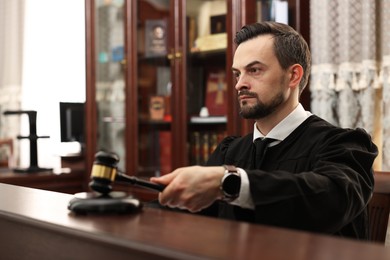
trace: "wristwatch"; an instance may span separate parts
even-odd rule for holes
[[[224,165],[225,169],[225,172],[223,178],[222,177],[220,188],[224,196],[223,196],[222,200],[225,201],[230,202],[238,198],[240,192],[241,182],[241,178],[239,173],[236,167],[232,165]]]

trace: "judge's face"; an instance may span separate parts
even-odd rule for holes
[[[242,43],[238,46],[234,56],[232,69],[236,79],[236,83],[235,87],[238,92],[238,100],[240,107],[240,113],[243,118],[252,119],[260,119],[272,115],[286,100],[288,92],[288,85],[286,72],[281,67],[275,55],[273,45],[274,41],[271,35],[262,35]]]

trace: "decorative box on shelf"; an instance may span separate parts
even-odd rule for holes
[[[226,49],[227,47],[227,33],[219,33],[217,34],[212,34],[201,37],[198,37],[195,41],[195,47],[192,51],[197,52],[195,51],[199,51],[201,52],[215,50]]]

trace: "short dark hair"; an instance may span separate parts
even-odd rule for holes
[[[304,73],[299,88],[301,94],[308,82],[311,68],[311,56],[308,44],[302,36],[298,32],[288,25],[286,24],[276,22],[264,21],[243,26],[240,31],[237,32],[234,41],[238,45],[250,39],[263,35],[269,34],[274,36],[274,48],[275,54],[281,66],[284,70],[294,64],[300,64],[303,68]]]

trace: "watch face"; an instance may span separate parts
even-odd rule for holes
[[[225,194],[229,196],[238,196],[240,190],[241,182],[241,177],[235,174],[230,174],[226,176],[223,182],[223,183],[222,187]]]

